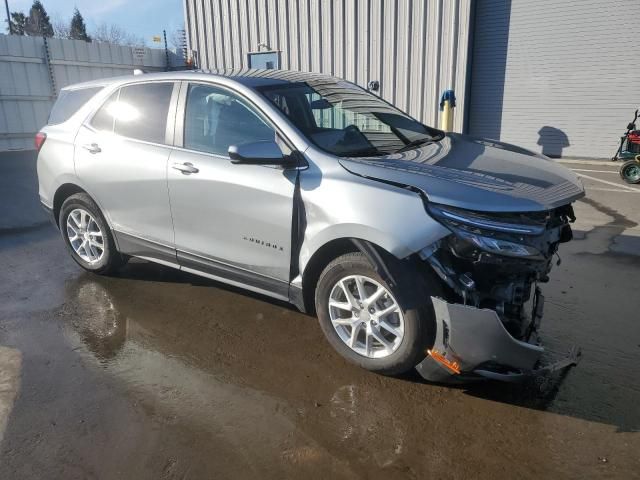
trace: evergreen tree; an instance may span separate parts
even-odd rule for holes
[[[29,15],[26,20],[25,29],[25,34],[32,36],[36,36],[53,37],[54,31],[50,19],[43,5],[39,0],[35,0],[32,5]]]
[[[71,21],[69,33],[69,37],[73,39],[82,40],[89,42],[91,41],[91,37],[87,34],[86,30],[86,26],[84,20],[82,16],[76,7]]]
[[[11,12],[11,27],[10,31],[15,35],[25,35],[25,29],[27,17],[21,12]]]

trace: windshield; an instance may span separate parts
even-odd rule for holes
[[[426,143],[440,140],[444,133],[426,126],[413,119],[376,96],[349,82],[324,77],[302,82],[262,87],[257,90],[285,114],[316,146],[337,156],[346,157],[380,156],[417,147]]]

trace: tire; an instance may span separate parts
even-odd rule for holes
[[[316,288],[315,305],[321,329],[334,349],[347,360],[368,370],[385,375],[399,375],[412,369],[426,356],[426,350],[433,345],[435,333],[435,322],[433,306],[429,297],[440,294],[439,284],[433,282],[411,262],[398,260],[387,253],[383,255],[385,263],[397,285],[392,286],[379,275],[364,254],[358,252],[343,255],[332,261],[321,274]],[[348,300],[345,289],[351,284],[353,300],[358,300],[357,277],[364,277],[361,283],[365,292],[365,298],[371,298],[377,283],[387,291],[373,307],[376,312],[372,315],[371,305],[359,311],[348,310],[344,302],[338,300],[343,297]],[[361,321],[355,349],[346,344],[353,342],[353,326],[334,325],[333,315],[336,321]],[[395,344],[391,350],[375,339],[369,345],[369,331],[378,326],[377,335],[384,332],[386,344]],[[401,341],[383,327],[383,321],[386,317],[385,324],[392,323],[395,331],[403,330]],[[394,301],[399,309],[385,317],[375,317]],[[341,307],[329,306],[330,300]],[[399,327],[401,320],[404,328]]]
[[[98,274],[110,274],[126,263],[126,259],[117,251],[111,231],[100,210],[90,196],[84,193],[78,193],[67,198],[62,205],[59,216],[60,232],[71,256],[83,269]],[[76,250],[78,243],[86,243],[83,239],[92,239],[94,247],[90,246]],[[70,237],[74,232],[78,233],[79,240],[74,240],[73,245]],[[82,218],[86,219],[92,219],[86,222],[89,228],[82,228]],[[100,243],[99,237],[103,238]],[[83,212],[90,216],[85,216]],[[80,225],[76,222],[80,221]]]
[[[632,184],[636,184],[640,183],[640,162],[633,160],[629,160],[622,165],[620,169],[620,175],[623,180],[627,183]]]

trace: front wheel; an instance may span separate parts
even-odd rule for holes
[[[84,269],[99,274],[105,274],[113,272],[124,264],[126,260],[116,249],[114,240],[107,223],[95,202],[86,194],[80,193],[71,196],[65,200],[61,208],[59,218],[59,225],[62,236],[73,259]]]
[[[397,286],[393,289],[376,271],[364,255],[358,252],[344,255],[335,259],[323,271],[317,285],[315,303],[320,325],[326,337],[336,351],[348,360],[366,369],[388,375],[396,375],[409,371],[424,358],[426,349],[432,347],[435,328],[434,315],[429,293],[422,276],[414,269],[412,264],[394,259],[388,259],[395,263],[393,271]]]
[[[620,175],[622,179],[626,182],[630,184],[636,184],[640,183],[640,163],[636,160],[629,160],[622,165],[620,169]]]

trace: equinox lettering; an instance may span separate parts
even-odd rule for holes
[[[259,245],[269,248],[271,248],[279,251],[283,251],[283,247],[271,242],[266,242],[263,240],[258,239],[251,237],[243,236],[243,240]]]

